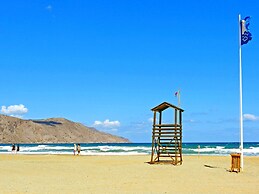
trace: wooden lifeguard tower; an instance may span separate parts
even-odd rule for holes
[[[184,110],[169,103],[164,102],[159,105],[151,109],[154,113],[153,121],[152,136],[152,143],[151,164],[164,162],[168,162],[174,165],[182,164],[182,113]],[[172,107],[173,111],[173,123],[169,124],[162,123],[162,112],[167,109]],[[157,113],[159,113],[159,117],[157,120]]]

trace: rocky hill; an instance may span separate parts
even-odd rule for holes
[[[0,114],[0,143],[78,143],[100,143],[98,142],[107,143],[126,143],[130,140],[120,137],[116,136],[96,130],[97,129],[87,127],[79,123],[76,123],[63,118],[55,118],[35,120],[25,120]]]

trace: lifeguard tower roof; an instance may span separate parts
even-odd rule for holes
[[[184,110],[167,102],[164,102],[155,107],[150,110],[155,111],[160,111],[158,112],[163,111],[166,109],[170,107],[181,111],[183,112]]]

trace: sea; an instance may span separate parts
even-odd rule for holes
[[[81,155],[89,156],[92,155],[150,155],[151,151],[152,143],[81,143]],[[74,143],[45,143],[43,144],[19,144],[20,150],[16,153],[12,152],[12,144],[0,144],[0,154],[15,154],[38,155],[73,155]],[[222,156],[240,152],[239,146],[238,142],[213,143],[182,143],[182,151],[184,155],[218,155]],[[243,151],[245,156],[259,156],[259,142],[245,142]]]

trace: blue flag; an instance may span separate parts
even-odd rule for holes
[[[241,45],[246,44],[251,40],[252,40],[252,35],[249,30],[250,20],[250,16],[249,16],[247,17],[246,17],[242,20],[240,21],[241,31]]]

